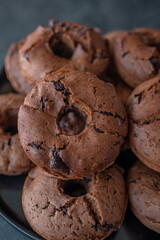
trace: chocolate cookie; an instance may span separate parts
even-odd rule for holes
[[[113,51],[113,47],[114,39],[116,38],[125,32],[126,31],[112,31],[114,32],[110,32],[104,35],[104,39],[108,40],[107,41],[107,45],[109,46],[110,58],[110,64],[106,73],[103,79],[104,81],[109,82],[113,84],[116,90],[116,92],[119,98],[122,102],[125,105],[132,91],[132,88],[127,85],[121,78],[117,72],[116,67],[114,63]]]
[[[116,31],[112,31],[107,33],[103,35],[104,39],[107,40],[107,46],[109,47],[109,51],[112,57],[113,51],[113,46],[115,37],[116,38],[123,33],[127,31],[121,30],[114,30]]]
[[[160,129],[160,119],[159,115],[160,111],[160,75],[155,77],[141,84],[134,90],[129,98],[127,105],[127,109],[129,121],[129,138],[130,146],[132,150],[138,157],[141,161],[149,167],[159,172],[160,172]]]
[[[0,174],[11,175],[18,175],[23,173],[29,170],[31,167],[33,165],[25,154],[21,144],[19,140],[19,137],[16,129],[17,123],[17,119],[18,111],[20,106],[23,102],[25,96],[18,94],[11,93],[9,94],[0,95]]]
[[[160,30],[155,30],[145,28],[147,29],[141,29],[137,30],[137,29],[130,32],[125,32],[120,34],[114,38],[114,43],[112,46],[115,64],[118,72],[124,81],[130,86],[134,88],[141,83],[159,74],[160,66]]]
[[[116,93],[118,97],[124,105],[125,106],[130,95],[131,95],[132,90],[133,89],[129,87],[120,77],[114,70],[114,65],[111,66],[111,68],[113,69],[108,71],[103,79],[105,82],[109,82],[109,83],[113,84],[114,88],[115,86]]]
[[[17,92],[26,94],[32,89],[32,85],[30,84],[29,83],[26,77],[25,78],[21,72],[19,63],[18,50],[23,44],[21,41],[19,44],[12,44],[9,49],[6,57],[5,64],[5,69],[7,77],[13,87]]]
[[[84,72],[66,70],[62,70],[55,73],[50,73],[46,79],[35,86],[25,99],[24,104],[20,109],[19,114],[18,126],[22,145],[29,158],[36,164],[52,174],[58,174],[62,177],[72,178],[83,177],[89,175],[94,172],[101,171],[112,164],[118,156],[128,130],[127,125],[127,119],[125,110],[122,104],[117,97],[113,86],[100,80],[94,75],[90,73]]]
[[[55,240],[59,240],[64,239],[68,240],[77,239],[85,240],[92,239],[103,239],[115,231],[119,229],[123,222],[127,204],[127,197],[125,188],[125,184],[121,170],[117,166],[113,166],[103,172],[95,174],[89,177],[82,179],[74,179],[65,181],[63,180],[57,179],[44,173],[43,171],[36,167],[30,172],[26,180],[23,188],[22,201],[23,208],[26,218],[33,229],[35,231],[46,239]]]
[[[50,72],[58,70],[62,67],[68,69],[76,69],[82,71],[88,71],[93,73],[99,76],[105,71],[107,67],[109,62],[108,51],[101,33],[87,26],[83,26],[79,24],[57,21],[52,18],[49,22],[49,26],[40,26],[32,33],[27,37],[25,42],[20,49],[19,54],[20,66],[24,75],[29,79],[30,83],[34,83],[43,79]]]
[[[133,212],[136,216],[144,225],[153,230],[159,233],[160,233],[160,174],[150,169],[141,163],[142,162],[137,161],[134,165],[129,171],[127,179],[128,191],[128,192],[131,208]]]

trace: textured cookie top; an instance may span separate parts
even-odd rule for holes
[[[0,174],[13,175],[18,175],[23,173],[27,171],[31,168],[32,164],[28,158],[25,154],[19,139],[19,137],[17,133],[17,121],[19,108],[22,103],[23,103],[24,99],[24,95],[18,94],[11,93],[7,94],[4,94],[0,95]]]
[[[142,162],[137,161],[129,171],[127,179],[128,191],[129,198],[131,205],[131,207],[136,216],[148,227],[155,231],[159,232],[160,234],[160,203],[159,205],[160,197],[160,174],[150,169],[141,163]]]
[[[61,70],[55,73],[50,74],[46,79],[34,87],[34,89],[29,93],[25,99],[24,104],[20,109],[19,116],[19,128],[21,143],[30,159],[43,168],[53,174],[57,173],[65,177],[81,177],[86,176],[94,172],[101,171],[114,162],[120,151],[121,146],[127,133],[127,117],[123,106],[117,97],[114,88],[111,84],[100,81],[94,74],[82,72]]]
[[[122,32],[121,34],[117,34],[117,37],[114,37],[114,44],[112,44],[112,49],[116,66],[119,73],[124,81],[126,81],[131,87],[135,87],[142,82],[147,80],[156,75],[159,74],[160,64],[160,30],[156,30],[144,28],[142,29],[136,29],[132,31],[128,32]]]
[[[19,61],[18,51],[19,49],[23,44],[23,42],[22,41],[17,44],[12,44],[9,49],[5,60],[5,69],[7,77],[14,89],[18,92],[26,94],[32,89],[32,87],[29,83],[26,77],[23,76],[21,72]]]
[[[159,132],[160,122],[159,124],[160,106],[159,102],[160,100],[160,77],[157,76],[145,82],[140,85],[134,90],[129,98],[127,105],[127,110],[130,121],[130,127],[129,134],[130,144],[131,148],[134,152],[147,166],[152,168],[157,171],[160,171],[160,149]]]
[[[33,169],[29,174],[24,185],[22,198],[22,202],[24,213],[29,223],[34,230],[46,239],[51,239],[57,240],[64,239],[81,239],[85,240],[92,239],[103,239],[119,228],[123,221],[127,203],[127,199],[125,187],[125,184],[121,170],[117,166],[113,166],[103,172],[95,174],[83,179],[64,180],[56,179],[46,174],[38,168]]]
[[[57,70],[61,68],[74,69],[82,71],[88,71],[93,73],[99,76],[105,71],[108,65],[109,61],[108,50],[104,40],[100,32],[96,31],[90,27],[81,25],[80,24],[57,21],[54,19],[50,19],[49,26],[40,26],[32,33],[26,38],[24,44],[19,51],[20,66],[24,75],[29,78],[29,82],[35,82],[41,80],[49,73]]]

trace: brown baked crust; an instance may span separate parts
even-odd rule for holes
[[[21,93],[26,94],[32,89],[32,85],[28,83],[28,82],[27,78],[23,76],[20,69],[18,53],[19,48],[23,45],[23,44],[22,40],[19,44],[15,43],[11,45],[6,56],[5,63],[5,69],[7,77],[13,87],[17,92]]]
[[[15,128],[17,124],[17,120],[18,112],[20,105],[23,103],[24,99],[24,95],[19,94],[9,93],[10,94],[6,94],[0,95],[0,174],[11,175],[18,175],[30,170],[33,165],[25,154],[19,139],[19,137],[17,133],[16,134],[10,133],[10,129],[11,129]]]
[[[159,134],[160,124],[159,120],[160,106],[159,102],[160,98],[160,76],[157,76],[141,84],[134,90],[129,98],[127,105],[127,109],[129,121],[129,138],[130,146],[132,150],[144,164],[156,171],[160,172],[160,147]]]
[[[24,149],[29,158],[42,168],[53,174],[58,174],[62,177],[72,178],[83,177],[88,175],[94,172],[101,171],[113,163],[120,152],[121,147],[128,130],[127,118],[125,110],[122,104],[117,97],[113,86],[100,80],[94,75],[90,73],[65,70],[61,70],[51,74],[44,80],[40,82],[26,97],[24,103],[19,112],[18,125],[21,142]],[[59,117],[63,111],[67,113],[67,109],[73,109],[79,112],[85,121],[83,128],[80,132],[74,134],[65,132],[60,126]],[[61,161],[62,166],[55,166],[55,163],[59,165]],[[77,125],[75,124],[73,128]]]
[[[112,44],[113,53],[114,57],[115,64],[118,72],[124,81],[130,86],[134,88],[141,83],[159,74],[160,66],[160,30],[157,30],[145,28],[141,29],[136,29],[132,31],[119,34],[117,37],[114,37],[114,44]]]
[[[22,203],[25,216],[27,220],[33,229],[35,231],[46,239],[53,240],[51,239],[58,240],[65,239],[69,240],[74,239],[81,239],[85,240],[92,239],[103,239],[108,236],[114,231],[119,229],[123,222],[127,204],[127,197],[125,188],[125,184],[122,172],[117,166],[113,166],[103,172],[95,174],[84,179],[70,180],[64,181],[53,177],[46,174],[37,167],[30,172],[24,184],[22,198]]]
[[[88,71],[93,73],[99,76],[106,70],[108,66],[109,60],[108,50],[105,44],[105,42],[100,32],[96,31],[90,27],[81,25],[80,24],[58,21],[54,19],[50,19],[49,26],[40,26],[32,33],[27,37],[24,44],[21,48],[19,52],[19,56],[20,66],[23,73],[29,80],[30,83],[34,83],[43,79],[50,72],[58,70],[62,67],[68,69],[74,69],[82,71]]]
[[[160,206],[159,202],[160,198],[160,174],[150,169],[140,162],[138,160],[131,168],[128,173],[127,180],[128,194],[131,208],[133,212],[140,221],[147,227],[159,233],[160,233]]]
[[[133,89],[126,84],[120,77],[116,72],[115,69],[114,65],[112,65],[105,75],[102,80],[104,80],[106,82],[113,84],[114,88],[115,86],[116,93],[118,97],[125,107],[127,102],[127,101],[133,90]]]
[[[118,37],[119,36],[124,35],[122,34],[126,31],[118,30],[120,31],[115,31],[107,33],[103,36],[106,41],[107,39],[107,43],[106,43],[109,48],[110,58],[110,64],[107,71],[106,72],[102,80],[109,82],[113,84],[116,90],[117,95],[121,101],[124,105],[125,106],[128,99],[132,91],[132,88],[125,83],[122,79],[117,72],[116,67],[114,62],[113,49],[114,39]]]

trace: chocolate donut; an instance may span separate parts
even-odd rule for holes
[[[94,75],[90,73],[84,72],[65,70],[61,70],[48,75],[45,80],[36,85],[33,89],[27,96],[19,111],[18,126],[22,145],[28,157],[36,164],[52,174],[67,178],[74,178],[87,176],[94,172],[101,171],[112,164],[118,156],[128,130],[126,113],[124,107],[117,97],[113,86],[100,80]]]
[[[20,66],[22,73],[26,76],[30,83],[34,83],[43,79],[50,72],[58,70],[62,67],[68,69],[74,69],[82,71],[88,71],[93,73],[99,76],[102,75],[107,68],[109,61],[108,54],[108,50],[105,44],[105,42],[100,32],[96,31],[90,27],[81,25],[80,24],[57,21],[52,18],[49,22],[49,26],[40,26],[32,33],[26,38],[25,42],[19,51],[19,58]]]
[[[9,93],[10,94],[6,94],[0,95],[0,174],[11,175],[18,175],[30,170],[33,165],[25,154],[21,144],[19,140],[19,137],[16,130],[17,122],[18,111],[20,106],[23,102],[24,98],[24,96],[19,94]]]
[[[114,44],[113,42],[112,47],[114,58],[115,64],[118,72],[124,81],[130,86],[134,88],[141,83],[159,74],[160,66],[160,30],[156,30],[145,28],[141,29],[136,29],[132,31],[128,32],[124,32],[114,37]]]
[[[160,120],[159,116],[160,112],[160,76],[157,76],[147,81],[142,83],[137,87],[135,89],[132,93],[128,100],[127,107],[128,116],[129,120],[129,140],[130,146],[132,150],[143,163],[154,170],[160,172]]]
[[[128,173],[127,179],[128,193],[131,208],[136,217],[147,227],[158,233],[160,233],[160,183],[160,174],[150,169],[140,162],[138,160],[131,168]]]
[[[30,172],[24,184],[22,198],[22,204],[25,216],[34,231],[35,231],[46,239],[53,240],[59,240],[64,239],[68,240],[77,239],[86,240],[99,239],[103,239],[119,229],[123,222],[127,204],[127,197],[125,188],[125,184],[121,170],[117,166],[113,166],[103,172],[95,174],[86,178],[82,179],[63,180],[55,178],[44,173],[43,171],[36,167]]]
[[[16,43],[11,45],[8,51],[5,62],[5,69],[7,77],[13,87],[17,92],[26,94],[32,89],[32,85],[30,84],[29,83],[26,77],[25,78],[21,72],[19,63],[18,50],[23,44],[22,40],[20,43],[16,44]]]

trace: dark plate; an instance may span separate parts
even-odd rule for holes
[[[0,176],[0,215],[16,228],[25,234],[33,239],[37,240],[41,240],[43,239],[32,230],[26,220],[23,213],[21,202],[21,197],[23,184],[26,177],[26,174],[21,176],[16,176],[12,177],[6,176]],[[106,239],[111,240],[152,240],[150,239],[158,240],[160,239],[160,235],[148,229],[138,221],[136,217],[132,213],[129,208],[128,208],[123,225],[118,231],[114,233]],[[134,155],[130,152],[125,152],[118,158],[117,163],[126,168],[128,168],[134,159]],[[6,77],[3,69],[0,73],[0,94],[13,91]]]

